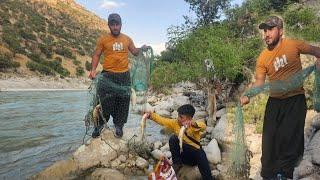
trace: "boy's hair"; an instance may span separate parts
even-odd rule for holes
[[[186,115],[191,117],[192,118],[194,116],[195,112],[195,108],[190,104],[186,104],[181,106],[177,109],[178,114],[181,115]]]

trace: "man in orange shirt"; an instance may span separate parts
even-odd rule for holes
[[[261,176],[265,179],[280,179],[293,178],[293,171],[296,164],[303,155],[304,147],[304,126],[307,107],[303,86],[296,89],[283,92],[270,92],[269,98],[266,107],[263,128],[261,165],[262,163]],[[264,85],[267,76],[271,83],[280,80],[284,80],[290,78],[296,73],[302,70],[300,54],[308,54],[313,55],[318,58],[316,62],[317,69],[320,70],[320,48],[308,44],[302,41],[294,40],[283,38],[283,20],[276,16],[271,16],[264,22],[259,25],[259,29],[264,30],[264,38],[267,48],[262,52],[257,60],[255,80],[252,87],[259,87]],[[249,97],[243,95],[240,99],[240,103],[244,105],[250,102]]]
[[[136,48],[131,38],[121,32],[122,23],[121,18],[118,14],[114,13],[109,15],[108,20],[108,26],[110,30],[110,33],[103,35],[98,39],[95,51],[92,58],[92,70],[90,71],[89,78],[94,79],[96,76],[96,69],[101,55],[104,54],[104,59],[102,77],[98,82],[97,87],[97,95],[102,108],[102,113],[105,119],[108,121],[111,114],[115,127],[115,137],[122,137],[123,133],[123,127],[127,120],[129,110],[130,96],[130,79],[128,55],[129,51],[136,56],[139,54],[141,48]],[[92,134],[94,138],[99,136],[104,123],[100,117],[99,126],[95,128]],[[145,49],[145,46],[141,47]]]

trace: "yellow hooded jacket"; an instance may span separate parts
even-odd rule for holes
[[[186,129],[186,135],[183,136],[183,142],[192,146],[196,148],[196,149],[200,149],[201,148],[198,144],[200,144],[200,139],[202,134],[205,130],[206,128],[206,124],[203,122],[205,121],[200,121],[191,120],[197,124],[197,127],[192,126]],[[174,132],[174,134],[178,136],[181,127],[178,123],[178,120],[174,119],[166,118],[162,117],[159,115],[155,113],[151,113],[150,119],[163,126],[168,128]],[[193,141],[189,139],[191,138],[198,142],[199,143],[197,144],[193,142]]]

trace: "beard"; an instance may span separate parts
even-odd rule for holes
[[[114,36],[119,36],[120,32],[121,31],[111,31],[111,34]]]
[[[281,37],[279,34],[276,38],[269,43],[267,41],[269,40],[265,40],[268,47],[268,49],[273,49],[279,42]]]

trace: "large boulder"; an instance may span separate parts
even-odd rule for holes
[[[121,140],[124,139],[130,139],[133,135],[134,134],[130,135],[132,131],[127,129],[124,129],[124,133],[123,139],[116,138],[115,139],[113,132],[109,129],[105,129],[99,138],[93,139],[91,141],[88,145],[83,145],[79,148],[77,150],[73,155],[75,161],[78,165],[81,170],[85,170],[98,165],[104,161],[110,161],[116,158],[120,152],[127,152],[128,148],[126,142],[126,141]]]
[[[203,149],[205,152],[207,156],[208,160],[211,164],[217,164],[221,162],[221,154],[217,141],[214,139],[212,139],[208,145],[203,147]]]

